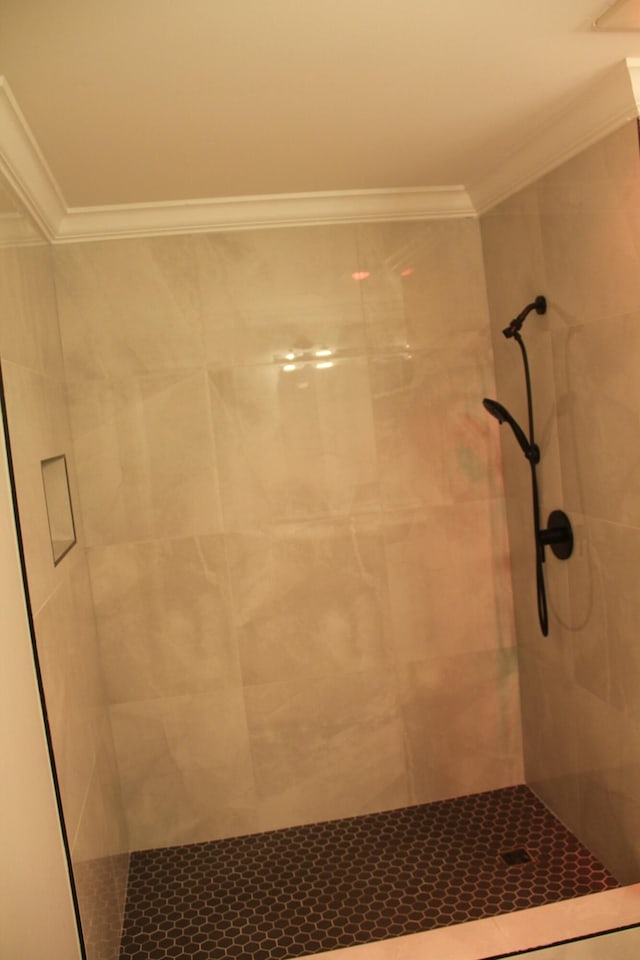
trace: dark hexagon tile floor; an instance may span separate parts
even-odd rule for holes
[[[120,960],[223,960],[240,957],[255,960],[281,960],[403,935],[579,896],[618,886],[617,881],[553,816],[525,785],[382,813],[218,841],[133,853],[131,863]]]

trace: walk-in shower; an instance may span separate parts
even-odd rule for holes
[[[545,559],[545,547],[549,546],[556,557],[567,560],[571,555],[573,547],[573,535],[570,520],[562,510],[554,510],[549,515],[546,529],[541,529],[539,491],[536,468],[540,460],[540,450],[535,440],[532,392],[529,365],[526,350],[520,331],[527,316],[534,310],[539,315],[546,314],[547,302],[545,296],[539,295],[532,302],[528,303],[503,331],[505,337],[516,341],[521,351],[524,369],[528,419],[529,437],[506,408],[496,400],[485,398],[483,404],[486,410],[501,423],[507,423],[512,430],[519,445],[530,465],[532,498],[533,525],[535,552],[535,572],[538,618],[542,634],[547,637],[549,630],[548,611],[543,566]]]
[[[5,269],[32,270],[52,304],[24,317],[15,308],[1,318],[34,330],[54,356],[45,366],[14,337],[4,345],[9,427],[42,667],[87,958],[187,956],[276,960],[457,923],[612,887],[621,879],[604,854],[567,832],[525,783],[520,734],[519,683],[506,524],[495,436],[477,399],[496,390],[488,314],[477,314],[477,298],[457,296],[462,281],[483,285],[478,223],[461,222],[343,226],[62,246],[54,251],[59,304],[53,296],[48,249],[20,246]],[[53,567],[40,461],[68,451],[69,481],[78,524],[78,544]],[[321,351],[333,315],[333,366],[284,372],[282,358],[297,335],[310,331]],[[539,456],[535,438],[495,399],[485,409],[512,431],[522,455],[534,466]],[[354,267],[366,259],[373,282],[353,284]],[[543,548],[557,536],[552,521],[538,535]],[[463,336],[449,343],[452,321],[464,324]],[[66,367],[59,356],[59,315]]]

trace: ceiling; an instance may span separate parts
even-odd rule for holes
[[[597,32],[592,25],[609,5],[602,0],[277,0],[0,0],[0,74],[5,76],[69,208],[307,192],[468,185],[483,179],[545,119],[624,57],[640,57],[640,33],[622,32],[614,19],[612,32]]]

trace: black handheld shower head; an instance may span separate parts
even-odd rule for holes
[[[535,309],[538,314],[542,315],[546,313],[547,303],[545,296],[539,295],[534,301],[530,303],[519,313],[517,317],[512,320],[508,327],[504,328],[502,331],[505,337],[510,338],[518,334],[526,318],[531,311]]]
[[[482,402],[486,410],[501,424],[505,422],[509,424],[526,458],[533,463],[538,463],[540,458],[540,452],[538,446],[529,442],[523,430],[517,422],[502,404],[493,399],[485,398]]]

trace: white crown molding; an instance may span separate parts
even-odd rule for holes
[[[466,190],[460,186],[438,188],[417,188],[285,194],[211,199],[153,204],[133,204],[69,209],[58,225],[55,241],[61,243],[103,239],[200,232],[213,232],[275,227],[374,221],[474,217],[475,213]]]
[[[363,190],[195,200],[191,201],[69,208],[4,78],[0,77],[0,170],[50,242],[60,243],[201,232],[225,231],[301,225],[460,218],[478,216],[640,114],[640,59],[626,59],[541,126],[490,174],[467,189],[463,186],[407,188],[387,190]]]
[[[346,191],[194,200],[187,201],[70,208],[66,204],[61,191],[4,77],[0,77],[0,169],[19,198],[49,240],[55,243],[199,232],[209,232],[284,226],[372,221],[469,217],[475,214],[466,190],[460,186]]]
[[[0,76],[0,171],[49,241],[56,239],[58,225],[67,209],[61,192],[33,135],[13,95],[5,78]]]
[[[617,65],[532,133],[520,147],[502,161],[499,167],[482,180],[470,186],[469,191],[476,212],[480,215],[550,171],[578,154],[640,114],[640,59],[628,58]]]

